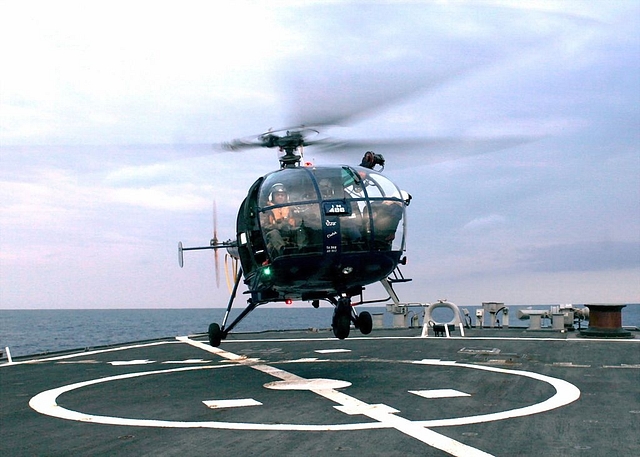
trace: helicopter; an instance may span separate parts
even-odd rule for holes
[[[385,163],[384,156],[368,150],[358,166],[316,166],[303,160],[304,147],[325,142],[311,138],[319,133],[317,129],[301,126],[279,131],[270,131],[249,139],[239,139],[222,145],[227,151],[256,147],[277,148],[280,152],[280,168],[257,179],[249,189],[238,211],[236,223],[236,237],[222,242],[218,240],[214,221],[214,236],[208,246],[188,247],[178,244],[179,266],[184,264],[183,251],[224,248],[237,265],[232,288],[222,323],[211,323],[208,329],[209,343],[215,347],[251,312],[259,306],[280,301],[289,304],[296,300],[311,302],[313,307],[318,308],[321,300],[335,306],[331,324],[334,335],[339,339],[348,338],[352,323],[364,336],[373,330],[372,315],[366,311],[358,313],[354,307],[364,303],[363,292],[367,285],[380,281],[392,296],[392,283],[408,281],[398,267],[405,264],[406,209],[412,197],[381,174]],[[241,280],[246,286],[249,297],[246,306],[232,322],[228,322]]]

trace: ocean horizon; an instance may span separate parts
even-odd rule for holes
[[[147,340],[205,333],[211,321],[221,323],[226,308],[205,308],[119,309],[42,309],[0,310],[0,350],[9,347],[12,357],[16,357],[98,347]],[[234,333],[258,332],[276,330],[330,329],[333,306],[322,306],[317,309],[310,307],[285,307],[263,306],[253,311],[234,329]],[[622,325],[626,327],[640,327],[640,304],[629,304],[622,310]],[[549,309],[550,305],[508,305],[510,318],[509,327],[526,328],[529,321],[516,319],[517,309]],[[358,312],[366,311],[383,315],[384,327],[393,327],[393,316],[385,310],[384,306],[373,307],[358,306]],[[447,308],[437,308],[433,317],[442,322],[448,322],[452,316]],[[423,308],[410,308],[409,318],[417,315],[421,326]],[[475,310],[481,306],[458,306],[461,310],[466,308],[471,316],[475,316]],[[230,320],[241,311],[233,309]]]

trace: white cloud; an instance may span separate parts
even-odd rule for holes
[[[489,215],[474,219],[464,225],[463,230],[465,231],[488,230],[498,226],[502,225],[506,222],[506,218],[504,216],[496,214]]]
[[[425,288],[457,301],[452,292],[480,302],[492,283],[505,300],[533,302],[557,295],[567,301],[588,296],[637,301],[638,291],[626,283],[639,277],[629,263],[615,264],[638,237],[640,193],[638,60],[638,2],[415,2],[399,6],[394,3],[328,2],[225,3],[191,2],[4,2],[0,5],[0,59],[2,63],[0,113],[0,232],[2,244],[2,306],[27,306],[54,294],[36,292],[35,279],[60,296],[55,307],[78,300],[97,306],[123,305],[127,302],[206,306],[210,302],[211,258],[196,256],[175,282],[175,241],[208,242],[212,227],[211,201],[217,199],[220,237],[233,237],[237,209],[254,179],[278,167],[273,151],[213,152],[211,144],[288,125],[286,119],[348,119],[349,127],[330,131],[340,138],[440,138],[433,149],[389,141],[385,153],[388,175],[415,197],[409,209],[409,263],[404,272],[417,280],[408,287],[418,296]],[[589,271],[566,271],[558,266],[575,264],[583,247],[593,258],[604,253],[609,262]],[[348,154],[323,155],[308,147],[306,156],[322,164],[355,161]],[[543,136],[540,140],[504,143],[504,135]],[[454,142],[482,136],[486,144]],[[551,288],[547,292],[530,285],[538,280]],[[618,273],[625,282],[624,294],[615,284]],[[555,249],[568,259],[563,263],[552,255]],[[429,165],[434,161],[455,158],[459,161]],[[540,266],[535,272],[523,257]],[[13,150],[9,144],[24,144],[26,148]],[[190,303],[180,301],[187,288]],[[224,304],[224,293],[213,293]]]

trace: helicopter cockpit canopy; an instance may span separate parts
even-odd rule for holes
[[[305,167],[285,168],[267,175],[260,184],[257,205],[261,230],[269,256],[272,260],[282,256],[313,253],[324,254],[371,251],[404,251],[404,208],[406,204],[399,189],[389,179],[378,173],[362,167]]]

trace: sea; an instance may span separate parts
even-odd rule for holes
[[[226,309],[218,308],[200,309],[68,309],[46,310],[0,310],[0,349],[3,353],[8,346],[12,358],[40,354],[47,354],[70,350],[91,349],[112,345],[171,337],[206,333],[209,323],[222,321]],[[322,306],[317,309],[310,307],[277,307],[263,306],[253,311],[234,329],[235,333],[287,330],[330,329],[333,306]],[[640,304],[628,304],[622,311],[622,326],[640,328]],[[527,327],[528,321],[517,320],[516,313],[517,309],[549,309],[549,305],[531,306],[517,306],[509,306],[510,327]],[[382,307],[357,307],[359,312],[366,310],[373,314],[383,314],[384,327],[393,327],[393,316]],[[451,316],[438,316],[438,312],[451,312],[445,308],[437,308],[432,316],[443,323],[449,321]],[[421,326],[423,309],[410,307],[409,318],[416,316]],[[473,316],[478,306],[459,306]],[[232,312],[231,319],[238,313]]]

